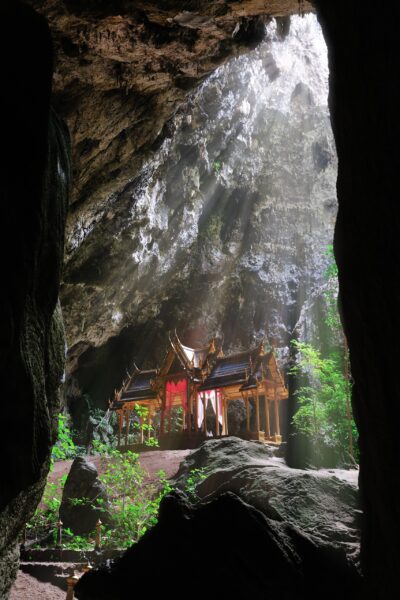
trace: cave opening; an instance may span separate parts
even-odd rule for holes
[[[309,350],[313,349],[327,361],[323,367],[345,371],[344,339],[335,306],[337,283],[331,276],[334,258],[330,250],[337,208],[336,194],[337,160],[327,103],[328,87],[327,49],[315,14],[272,20],[266,27],[265,40],[253,50],[222,65],[188,97],[163,129],[160,140],[135,179],[111,203],[98,226],[84,228],[82,216],[69,231],[67,260],[62,290],[62,301],[69,342],[68,369],[65,400],[83,445],[92,432],[87,412],[104,408],[137,364],[142,370],[161,367],[168,347],[168,332],[176,330],[186,346],[205,347],[213,336],[219,339],[226,353],[239,352],[263,342],[264,350],[274,349],[291,390],[290,400],[280,405],[283,439],[294,435],[293,417],[310,371],[314,372],[314,386],[321,386],[321,369],[316,371]],[[314,435],[321,447],[324,436],[332,445],[329,466],[342,462],[335,454],[335,426],[344,440],[347,436],[349,393],[343,403],[345,383],[341,382],[341,404],[331,398],[330,422],[315,418]],[[308,460],[311,425],[307,412],[314,401],[320,414],[326,410],[313,395],[296,421],[308,435],[299,435],[289,459],[297,467]],[[244,399],[229,405],[230,432],[244,432],[246,417]],[[293,365],[294,341],[305,344],[302,376],[288,373]],[[255,428],[255,399],[251,399],[251,429]],[[159,431],[161,420],[158,410],[154,426]],[[129,433],[131,444],[139,436]],[[275,432],[276,415],[270,414]],[[266,418],[262,407],[261,422]]]
[[[372,499],[368,507],[370,510],[371,506],[374,508],[374,503],[378,505],[379,510],[376,511],[375,514],[380,516],[380,521],[383,523],[387,523],[387,519],[383,515],[384,511],[382,507],[382,505],[385,503],[375,495],[371,491],[371,487],[370,483],[368,486],[368,477],[365,476],[366,472],[364,468],[364,484],[370,490]],[[381,458],[378,460],[377,458],[377,465],[382,464],[382,457],[389,457],[390,443],[388,447],[388,442],[382,434],[379,438],[382,442],[382,451],[379,447],[377,453],[380,457]],[[371,550],[371,543],[372,537],[377,534],[377,531],[379,531],[379,527],[378,527],[371,521],[365,529],[369,534],[370,538],[367,538],[367,544],[365,547],[370,549]],[[351,290],[351,284],[349,284],[349,279],[346,280],[346,273],[351,272],[351,268],[352,262],[348,257],[348,254],[346,255],[346,252],[344,252],[344,254],[347,258],[348,271],[345,270],[341,272],[343,273],[344,271],[345,275],[342,275],[343,279],[342,278],[342,283],[345,282],[345,290],[346,288],[346,284],[347,282],[347,289],[350,287]],[[390,491],[390,487],[389,485],[389,490],[384,495],[384,499],[386,498],[390,504],[390,508],[392,509],[390,514],[395,515],[396,511],[393,507],[393,505],[391,501],[393,499],[391,494]],[[374,418],[374,427],[376,426],[383,431],[384,431],[384,427],[382,427],[382,423],[384,420],[378,413],[375,420]],[[343,233],[343,229],[341,229],[342,235],[339,245],[337,245],[337,248],[341,251],[339,252],[343,252],[343,247],[346,250],[346,239]],[[341,143],[340,147],[342,151],[342,155],[343,155],[343,147],[346,151],[346,143],[343,143],[348,139],[340,135],[341,131],[336,131],[336,133]],[[372,458],[369,456],[371,455],[372,457],[373,452],[365,452],[367,447],[365,444],[364,449],[364,460],[369,460],[369,464],[370,464],[374,461],[368,459]],[[366,426],[366,425],[364,421],[363,421],[364,417],[363,410],[363,404],[359,405],[360,414],[358,416],[359,421],[363,422],[364,423],[364,430]],[[359,368],[360,363],[358,363],[358,367],[357,372],[358,377],[357,382],[363,381],[362,374],[362,369]],[[343,182],[343,175],[342,173],[342,178],[339,177],[340,186],[339,187],[341,189],[342,193],[342,198],[343,196],[343,187],[340,187],[342,186],[346,187]],[[118,321],[118,320],[122,314],[121,312],[117,311],[113,314],[115,315],[115,320]],[[357,321],[358,313],[358,308],[354,310],[353,311],[353,315],[352,315],[355,319],[355,321]],[[383,561],[377,561],[378,568],[382,573],[382,565]],[[332,17],[332,13],[329,17],[329,9],[327,9],[328,18],[331,18],[331,23],[335,23],[335,19]],[[385,286],[383,286],[382,291],[382,295],[389,298],[390,294],[386,296],[385,295],[386,290],[387,291]],[[385,334],[381,334],[381,332],[379,332],[378,338],[382,340],[385,340]],[[342,265],[340,266],[346,265],[346,260],[342,259],[343,254],[339,254],[341,260],[342,260]],[[353,343],[353,348],[357,348],[357,346],[354,342],[354,338],[350,339],[350,343]],[[351,313],[351,303],[347,305],[348,314]],[[352,329],[354,337],[357,338],[357,329]],[[336,82],[341,80],[339,76],[338,76],[337,72],[335,72]],[[362,216],[365,220],[369,220],[368,219],[369,214],[367,210],[367,214]],[[389,548],[391,546],[390,541],[391,536],[389,534],[387,537],[389,543],[388,544]],[[354,128],[355,126],[356,130],[359,125],[359,124],[356,118]],[[345,40],[346,39],[349,46],[351,45],[346,37],[346,36],[345,32],[343,35]],[[85,320],[83,316],[81,323],[81,327],[84,327],[84,322]],[[340,52],[338,52],[339,58],[339,62],[344,59],[341,55],[340,57]],[[371,257],[369,258],[373,258],[368,251],[367,249],[365,255]],[[367,344],[368,347],[371,354],[374,354],[369,344]],[[349,85],[349,89],[350,89],[354,92],[355,96],[356,94],[352,86],[353,85]],[[215,164],[215,170],[219,170],[218,162],[216,166]],[[341,225],[343,228],[343,210],[342,213],[342,218]],[[386,588],[390,590],[390,584],[386,584]],[[101,271],[101,265],[99,262],[98,271]],[[363,306],[363,302],[361,301],[360,300],[360,304],[361,308]],[[384,165],[380,165],[382,166],[382,171],[385,171]],[[392,298],[396,298],[396,294],[392,294]],[[364,191],[368,197],[368,192],[367,192],[364,187]],[[359,133],[361,133],[363,128],[359,128]],[[360,267],[360,263],[357,264],[357,260],[356,262],[356,266]],[[336,39],[336,43],[335,48],[338,48],[337,41]],[[372,310],[373,306],[373,302],[371,306],[372,314],[374,311]],[[385,477],[383,474],[382,480],[385,481]],[[347,184],[350,179],[351,178],[347,178]],[[372,388],[375,393],[376,389],[372,387]],[[366,438],[364,436],[364,445],[365,443]],[[365,25],[364,21],[362,21],[362,25]],[[337,118],[337,113],[335,113],[335,118]],[[371,557],[373,554],[373,552],[371,552],[370,555]],[[336,104],[335,106],[336,110],[338,107]],[[360,282],[358,279],[357,281],[358,285]],[[349,301],[349,296],[347,296],[347,300]],[[391,456],[395,456],[395,452],[394,454],[391,454]],[[394,464],[396,463],[396,459],[394,459]],[[363,248],[362,244],[360,244],[361,248]],[[367,290],[365,290],[367,295],[368,298]],[[356,251],[356,256],[358,256],[357,252]],[[337,56],[335,56],[335,59],[337,59]],[[341,164],[346,164],[346,162],[345,162]],[[357,361],[355,361],[356,363],[356,367],[357,365]],[[389,386],[389,392],[390,390],[390,384]],[[340,108],[339,110],[339,115],[340,113]],[[362,138],[362,134],[360,138],[361,139]],[[364,489],[364,494],[365,492],[365,487]],[[377,569],[377,567],[373,567],[376,569]],[[376,93],[376,90],[373,92]],[[345,155],[347,153],[345,152],[344,152]],[[343,236],[344,236],[344,240],[343,241]],[[340,107],[340,103],[339,101],[339,105]],[[348,160],[348,156],[347,154],[347,158]],[[360,391],[358,391],[359,395]],[[378,398],[379,394],[377,394]],[[360,407],[361,405],[361,409],[360,411]],[[393,422],[395,421],[393,418]],[[357,54],[357,52],[354,53]],[[361,251],[360,254],[362,254]],[[375,331],[372,332],[375,333]],[[369,342],[369,340],[366,341]],[[360,388],[357,389],[360,390]],[[381,462],[379,462],[380,459]],[[326,12],[325,15],[326,17]],[[328,29],[329,31],[329,26]],[[353,66],[354,68],[354,63]],[[343,92],[343,87],[342,90]],[[342,116],[343,118],[343,113]],[[95,143],[94,146],[95,148]],[[376,193],[376,188],[375,191]],[[340,235],[339,238],[340,240]],[[393,543],[392,546],[393,548]],[[395,558],[394,561],[395,563]]]

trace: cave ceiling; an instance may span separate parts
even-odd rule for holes
[[[84,313],[77,322],[76,313],[87,310],[76,299],[88,283],[83,275],[75,276],[75,266],[81,267],[79,256],[83,241],[103,230],[102,224],[114,216],[113,207],[115,200],[138,176],[146,161],[170,133],[169,126],[171,118],[196,86],[218,67],[232,57],[249,51],[262,41],[266,24],[273,17],[280,17],[283,30],[287,16],[313,10],[310,3],[293,0],[206,1],[178,2],[172,0],[161,2],[131,2],[124,0],[104,3],[94,0],[83,3],[77,0],[30,0],[31,4],[48,19],[54,40],[56,60],[53,90],[54,106],[68,125],[72,139],[73,183],[67,233],[64,284],[61,295],[70,354],[70,369],[74,369],[74,359],[90,346],[102,345],[117,330],[103,331],[87,328]],[[91,285],[92,302],[101,304],[100,294],[96,301],[96,285]]]

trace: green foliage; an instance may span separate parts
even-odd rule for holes
[[[117,548],[126,548],[136,541],[151,527],[157,523],[159,505],[163,496],[173,490],[163,471],[158,472],[156,480],[150,481],[147,474],[138,461],[139,455],[131,452],[122,453],[96,440],[95,445],[101,457],[101,463],[103,472],[100,477],[106,487],[110,501],[113,526],[109,528],[102,526],[102,541],[104,547]],[[48,482],[41,503],[27,527],[30,538],[41,539],[52,534],[52,543],[56,544],[57,534],[56,524],[58,521],[63,487],[67,476],[63,476],[58,483]],[[76,536],[70,529],[63,529],[63,538],[62,547],[68,549],[84,550],[93,549],[94,539],[94,531],[92,536]],[[84,505],[89,501],[85,498],[78,498],[73,500],[74,505]],[[96,499],[97,506],[101,510],[103,506],[103,499]]]
[[[68,416],[62,413],[58,414],[58,435],[56,444],[53,446],[52,455],[52,461],[58,461],[73,458],[77,455],[77,448],[72,438],[72,432],[69,427],[68,422]]]
[[[116,447],[117,443],[117,437],[114,432],[114,428],[116,424],[116,416],[115,412],[105,411],[99,408],[90,409],[89,420],[93,428],[93,440],[97,441],[110,446]]]
[[[135,542],[151,527],[157,523],[158,510],[162,497],[172,489],[165,477],[165,473],[159,471],[157,483],[149,481],[144,470],[138,462],[139,455],[131,452],[122,453],[117,450],[104,449],[102,460],[104,471],[100,478],[106,486],[110,499],[114,524],[112,529],[103,528],[102,534],[104,546],[123,548],[128,547]]]
[[[157,438],[153,437],[152,437],[145,439],[145,445],[149,447],[159,447],[159,443]]]
[[[43,538],[55,529],[55,525],[59,518],[59,510],[61,502],[62,489],[65,483],[66,475],[59,479],[59,483],[47,482],[42,499],[33,516],[27,524],[27,532],[30,537],[38,539]]]
[[[320,352],[309,344],[304,343],[293,340],[292,343],[298,351],[298,362],[292,369],[292,373],[299,374],[306,377],[309,385],[303,385],[297,392],[299,408],[293,418],[293,422],[298,430],[309,437],[315,445],[321,444],[337,447],[344,455],[347,451],[349,446],[349,427],[346,397],[346,389],[347,383],[343,373],[343,367],[341,363],[341,355],[337,352],[332,352],[329,358],[323,358]],[[353,434],[357,433],[353,419],[351,423]]]
[[[327,268],[325,272],[325,277],[328,279],[337,279],[338,277],[338,268],[335,260],[334,253],[333,245],[328,245],[326,248],[325,254],[329,259],[329,263]]]
[[[291,340],[297,351],[297,364],[291,369],[292,374],[296,374],[304,382],[296,393],[299,407],[293,418],[293,423],[298,431],[305,435],[311,442],[315,449],[326,447],[336,449],[338,456],[357,456],[358,452],[353,441],[357,439],[357,431],[351,412],[350,401],[351,385],[349,375],[349,359],[347,345],[343,332],[337,307],[338,271],[334,258],[332,246],[328,246],[326,253],[329,257],[330,261],[325,273],[327,283],[324,295],[326,300],[327,312],[325,321],[330,335],[330,349],[326,357],[322,356],[321,351],[309,344]]]
[[[157,523],[159,506],[163,497],[174,489],[163,471],[159,471],[155,479],[150,480],[146,472],[139,463],[139,455],[131,452],[121,452],[97,440],[94,445],[100,456],[102,471],[100,478],[106,486],[111,508],[112,527],[101,526],[102,546],[109,548],[126,548],[137,542],[144,533]],[[66,474],[56,483],[48,483],[41,503],[28,526],[29,530],[29,537],[34,539],[51,538],[53,546],[58,538],[56,525],[59,519],[59,510],[63,488],[66,478]],[[76,550],[89,550],[94,548],[95,531],[91,536],[76,536],[70,529],[64,528],[62,538],[62,548]],[[198,500],[196,489],[199,483],[207,477],[206,469],[192,469],[188,477],[185,490],[191,501]],[[76,498],[72,503],[78,506],[88,503],[87,498]],[[104,501],[97,498],[97,507],[102,509]]]
[[[212,162],[212,167],[215,173],[217,174],[221,171],[222,165],[221,161],[217,160],[216,160]]]
[[[195,468],[190,471],[186,481],[186,485],[184,490],[187,495],[192,502],[198,501],[197,487],[201,482],[207,478],[208,472],[206,468]]]
[[[68,528],[63,529],[63,534],[62,543],[61,547],[65,549],[71,550],[88,551],[93,550],[93,540],[87,537],[83,536],[76,535]]]
[[[325,273],[325,277],[327,282],[325,291],[324,293],[327,311],[325,322],[329,329],[333,338],[338,338],[339,343],[343,345],[344,339],[340,318],[337,306],[338,278],[338,269],[335,260],[333,250],[333,246],[329,244],[325,253],[329,259],[329,263]]]
[[[140,433],[140,439],[137,439],[139,443],[143,438],[145,446],[154,447],[159,447],[158,439],[153,435],[154,431],[154,427],[148,421],[149,410],[147,407],[137,404],[136,403],[135,408],[136,415],[139,419],[135,421],[134,426]]]

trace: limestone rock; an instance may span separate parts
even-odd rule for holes
[[[90,213],[92,220],[97,221],[112,196],[121,191],[137,175],[147,154],[168,120],[190,91],[229,57],[246,51],[261,41],[264,33],[264,23],[273,16],[283,16],[299,13],[298,0],[274,0],[266,4],[264,0],[224,2],[217,0],[197,0],[184,5],[178,0],[160,3],[153,0],[142,0],[134,5],[128,0],[109,3],[93,2],[83,4],[76,0],[30,0],[31,4],[48,18],[53,33],[57,54],[57,67],[54,84],[55,100],[73,135],[73,161],[75,168],[75,183],[72,199],[75,206],[70,218],[70,227],[83,219],[87,222]],[[313,9],[306,0],[303,4],[304,11]]]
[[[0,599],[6,599],[18,566],[18,539],[25,523],[31,518],[42,495],[49,467],[51,450],[57,435],[57,414],[59,406],[59,387],[63,376],[65,353],[64,331],[58,297],[64,245],[64,235],[70,175],[68,134],[62,122],[50,109],[52,66],[52,53],[50,33],[44,20],[26,5],[7,1],[0,4],[0,18],[3,28],[0,40],[0,60],[3,77],[3,92],[0,97],[0,111],[3,116],[2,133],[3,156],[0,166],[2,216],[0,242],[0,267],[4,283],[0,301],[0,368],[3,398],[2,411],[0,509]]]
[[[229,491],[238,495],[245,501],[254,506],[269,518],[282,522],[289,523],[314,539],[335,547],[341,547],[353,563],[358,563],[361,517],[357,485],[358,471],[326,470],[310,470],[292,469],[286,466],[282,458],[277,457],[275,448],[258,442],[248,442],[237,438],[231,437],[226,439],[206,441],[196,450],[189,455],[181,465],[177,477],[177,482],[181,489],[185,489],[186,480],[191,470],[204,468],[208,477],[197,486],[197,492],[200,498],[214,497]]]
[[[63,523],[64,528],[70,528],[75,534],[82,535],[92,533],[95,529],[96,524],[99,518],[103,523],[111,523],[108,498],[105,486],[98,478],[98,473],[95,465],[83,457],[76,457],[72,465],[65,484],[60,509],[60,518]]]
[[[113,199],[106,212],[98,211],[98,220],[78,218],[69,234],[70,251],[65,269],[62,296],[69,341],[68,371],[99,405],[103,405],[133,363],[150,368],[160,364],[166,347],[168,330],[176,328],[185,336],[184,343],[206,343],[212,334],[224,335],[225,349],[240,350],[266,335],[285,359],[289,341],[307,298],[322,285],[327,263],[325,248],[332,241],[336,207],[336,159],[327,106],[328,70],[324,42],[314,15],[293,19],[289,33],[282,42],[274,22],[267,26],[267,39],[257,49],[228,63],[205,81],[175,115],[162,143],[155,147],[141,174]],[[315,104],[299,103],[294,111],[292,97],[296,90],[311,90]],[[279,75],[264,67],[273,59],[279,67]]]
[[[78,600],[124,600],[132,591],[132,572],[139,573],[151,597],[162,597],[165,593],[165,587],[175,572],[179,572],[178,585],[174,585],[173,597],[178,600],[188,598],[188,593],[194,597],[229,598],[280,598],[287,600],[295,598],[315,600],[322,598],[331,599],[360,597],[361,580],[355,568],[349,564],[343,551],[318,541],[288,523],[267,517],[232,493],[226,493],[197,507],[191,506],[183,494],[173,493],[162,500],[158,524],[118,560],[93,570],[79,581],[75,589]],[[157,577],[154,576],[154,565],[157,565]]]

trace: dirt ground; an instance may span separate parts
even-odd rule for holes
[[[173,477],[178,470],[180,464],[191,451],[189,450],[154,450],[140,453],[139,461],[142,467],[147,471],[150,480],[156,478],[156,474],[161,470],[165,471],[167,479]],[[49,475],[49,480],[56,483],[61,477],[69,472],[73,460],[66,461],[60,461],[55,463],[53,470]],[[96,456],[88,456],[90,462],[94,463],[100,473],[103,471],[101,463],[100,457]]]
[[[27,574],[19,571],[17,578],[10,595],[10,600],[65,600],[66,592],[51,584],[42,582]],[[148,473],[149,480],[157,479],[157,474],[161,469],[166,473],[166,477],[170,478],[174,476],[178,470],[179,465],[190,452],[190,450],[164,451],[155,450],[142,453],[139,459],[141,465]],[[69,471],[72,461],[61,461],[56,463],[52,472],[49,477],[50,481],[56,482],[65,474]],[[99,457],[89,457],[89,460],[94,463],[100,472],[102,471]]]
[[[66,592],[48,583],[41,582],[29,575],[20,571],[19,572],[17,578],[10,595],[10,600],[65,600],[66,596]]]

